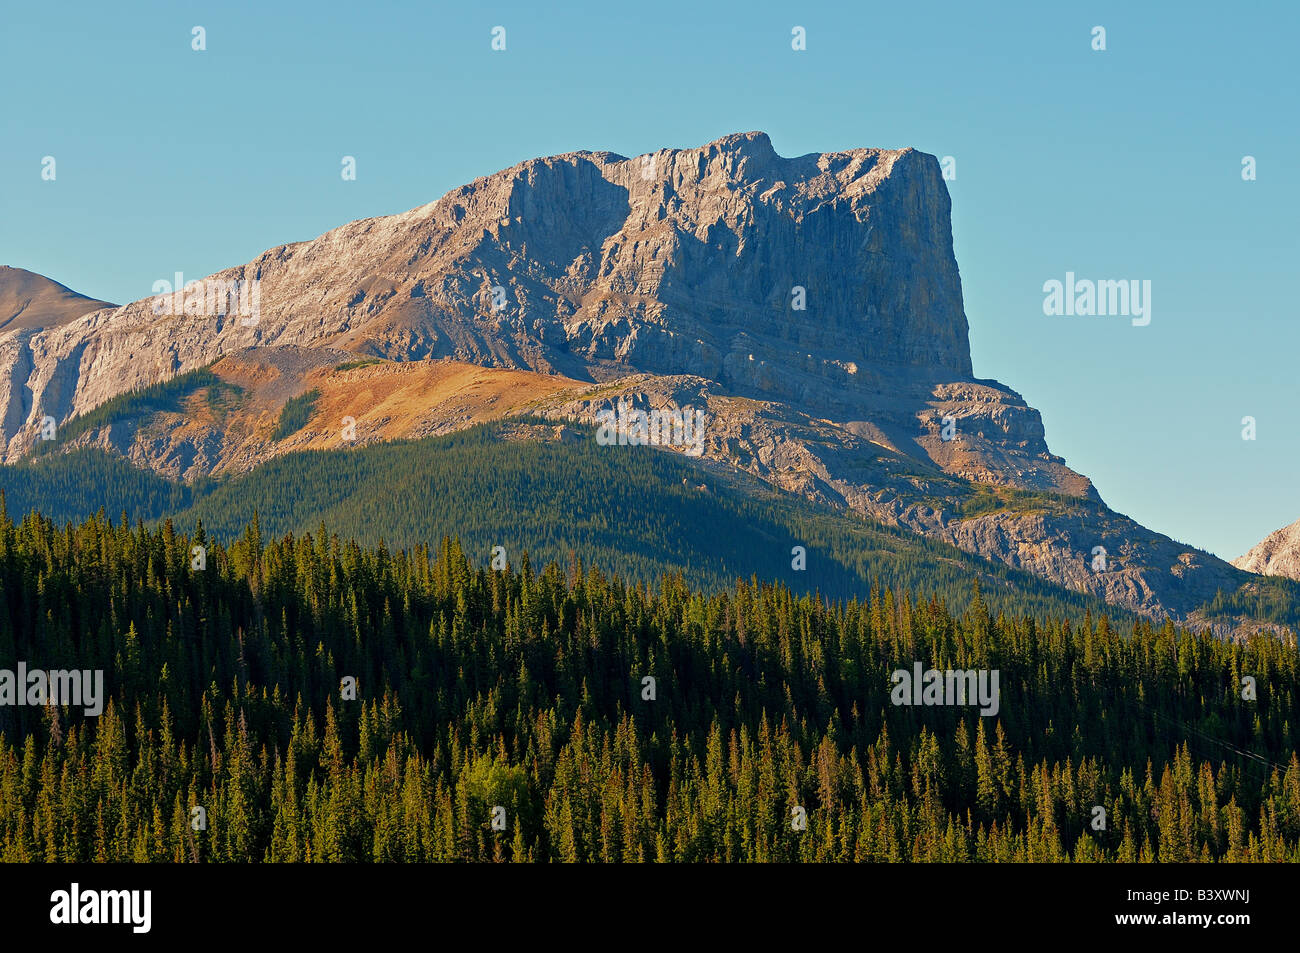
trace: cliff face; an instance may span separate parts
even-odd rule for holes
[[[34,415],[33,396],[27,385],[35,369],[26,342],[43,328],[56,328],[91,312],[112,307],[109,303],[82,295],[46,277],[18,268],[0,265],[0,369],[0,433],[6,441],[19,432]]]
[[[120,450],[141,464],[181,477],[249,467],[296,444],[326,446],[339,423],[320,411],[293,442],[272,440],[276,402],[324,385],[327,406],[362,421],[360,441],[442,432],[494,414],[533,413],[590,420],[620,397],[648,407],[705,407],[710,415],[702,455],[706,464],[746,470],[779,487],[902,525],[1150,613],[1185,615],[1218,588],[1235,589],[1242,574],[1218,560],[1159,536],[1105,509],[1090,482],[1048,451],[1040,415],[1002,384],[974,379],[950,222],[950,200],[935,158],[915,151],[864,149],[783,159],[763,133],[746,133],[693,149],[665,150],[632,159],[588,151],[532,160],[470,183],[410,213],[349,223],[312,241],[273,248],[254,261],[205,279],[206,286],[254,288],[255,314],[217,314],[211,294],[142,301],[39,327],[0,329],[0,432],[9,462],[24,455],[44,414],[66,422],[122,392],[204,366],[254,387],[248,410],[200,420],[192,413],[121,424],[78,438]],[[329,369],[362,355],[383,359],[383,388],[402,395],[401,404],[366,405],[366,390],[332,395]],[[1054,496],[1044,507],[1018,499],[972,515],[973,484]],[[475,392],[451,393],[463,375],[441,375],[428,385],[429,362],[458,362],[479,367]],[[1113,555],[1105,573],[1090,569],[1096,545]],[[382,374],[373,368],[345,379],[353,389]],[[515,395],[494,405],[475,394]],[[492,374],[532,373],[502,384]]]
[[[967,330],[949,225],[949,200],[934,158],[912,151],[861,150],[783,160],[761,132],[728,137],[698,149],[666,151],[630,160],[604,153],[580,153],[529,161],[451,192],[435,203],[402,215],[351,223],[314,241],[272,249],[252,263],[211,276],[218,281],[259,281],[261,315],[256,326],[213,314],[156,314],[152,298],[37,333],[24,342],[6,334],[8,376],[24,375],[41,410],[58,418],[81,412],[124,390],[251,346],[332,346],[402,360],[441,358],[595,379],[635,372],[698,374],[736,390],[833,409],[866,405],[870,398],[899,384],[971,377]]]

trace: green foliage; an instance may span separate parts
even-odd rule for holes
[[[325,522],[349,539],[410,549],[445,536],[457,536],[476,559],[485,559],[493,546],[504,545],[512,561],[526,550],[538,561],[566,564],[573,552],[626,580],[652,584],[664,574],[684,573],[700,591],[717,592],[743,577],[779,581],[796,591],[846,599],[863,594],[874,578],[886,586],[934,594],[950,606],[964,605],[972,578],[980,578],[991,609],[1079,620],[1086,611],[1127,622],[1128,612],[1000,564],[991,563],[940,542],[770,490],[742,475],[724,479],[687,458],[646,448],[601,448],[591,438],[566,443],[506,439],[507,427],[491,423],[439,438],[286,454],[232,479],[175,484],[93,448],[0,468],[0,487],[15,515],[37,509],[58,522],[79,521],[100,510],[150,522],[170,517],[187,526],[200,519],[216,537],[235,539],[257,512],[268,532],[302,534]],[[1213,618],[1249,617],[1300,628],[1300,585],[1273,578],[1215,598],[1205,611]],[[977,487],[971,512],[985,512],[988,505],[1060,505],[1052,495]],[[807,571],[793,570],[791,549],[798,544],[807,549]]]
[[[955,604],[968,598],[971,577],[981,576],[992,605],[1051,614],[1109,611],[1102,600],[1067,591],[1028,574],[966,554],[952,546],[769,490],[756,481],[745,487],[720,478],[685,458],[646,447],[602,447],[590,438],[568,443],[503,439],[501,425],[489,424],[434,439],[393,442],[347,450],[305,451],[280,456],[220,486],[174,518],[186,526],[199,519],[216,537],[234,538],[257,512],[264,528],[274,534],[307,532],[324,522],[347,539],[408,549],[447,536],[457,536],[468,551],[485,561],[494,546],[503,545],[512,561],[527,550],[536,561],[566,564],[572,552],[622,578],[652,583],[665,573],[682,572],[700,589],[715,592],[751,575],[840,599],[864,593],[874,577],[891,586],[923,589]],[[798,544],[807,550],[807,571],[792,569],[792,548]]]
[[[181,510],[191,505],[195,488],[168,480],[150,471],[134,466],[120,456],[95,447],[85,447],[63,454],[48,454],[16,465],[0,466],[0,493],[10,511],[21,515],[39,509],[60,524],[79,521],[96,512],[124,513],[129,520],[154,520],[167,513]]]
[[[346,371],[381,363],[385,363],[384,359],[375,357],[369,357],[345,362],[332,369],[336,372]]]
[[[315,403],[320,397],[319,389],[313,389],[288,400],[282,409],[272,439],[279,441],[302,429],[310,419]]]
[[[207,388],[206,397],[207,406],[219,418],[245,402],[246,396],[242,388],[222,381],[218,381]]]
[[[1300,583],[1285,577],[1273,576],[1258,576],[1228,595],[1220,589],[1204,609],[1205,614],[1212,618],[1232,618],[1244,616],[1285,626],[1300,631]]]
[[[1079,499],[1043,491],[1026,491],[1009,487],[977,484],[970,488],[969,495],[952,508],[957,518],[966,519],[998,512],[1008,512],[1020,515],[1039,513],[1055,513],[1078,508]]]
[[[230,389],[207,367],[181,374],[164,381],[118,395],[85,414],[68,421],[59,428],[58,441],[36,441],[33,452],[40,455],[49,454],[59,444],[69,443],[85,433],[107,426],[118,421],[134,419],[162,411],[179,411],[184,398],[204,387]]]
[[[281,456],[231,480],[175,484],[92,447],[0,469],[0,487],[15,514],[39,510],[57,522],[78,521],[100,510],[150,522],[170,517],[187,526],[199,520],[218,538],[237,538],[256,511],[264,528],[275,534],[308,532],[323,521],[357,542],[411,548],[445,536],[458,536],[469,551],[485,561],[493,546],[504,545],[511,560],[528,550],[536,561],[565,563],[573,552],[625,579],[651,583],[666,573],[683,572],[704,592],[729,588],[737,577],[779,580],[794,590],[845,599],[864,593],[874,577],[890,586],[923,589],[956,606],[968,598],[970,578],[979,577],[994,608],[1080,618],[1085,610],[1125,617],[1098,599],[1064,590],[1029,574],[978,559],[951,546],[763,488],[722,480],[687,459],[648,448],[607,448],[590,439],[569,443],[505,440],[499,425],[485,425],[444,437],[328,451],[303,451]],[[807,570],[793,570],[791,550],[798,544],[807,550]]]
[[[406,554],[322,534],[266,539],[257,520],[228,545],[163,527],[128,529],[98,517],[62,530],[35,514],[16,525],[0,514],[0,665],[104,670],[109,702],[98,719],[74,707],[0,706],[0,861],[906,861],[1300,861],[1300,767],[1292,721],[1300,707],[1300,671],[1295,641],[1261,634],[1234,643],[1137,620],[1122,633],[1105,617],[1081,622],[990,613],[978,586],[959,615],[931,597],[873,586],[866,597],[832,605],[777,585],[740,582],[709,596],[671,575],[652,587],[625,585],[581,564],[490,571],[451,540]],[[995,719],[966,706],[903,707],[890,704],[890,672],[918,663],[939,668],[999,670],[1001,707]],[[1241,674],[1259,677],[1259,700],[1241,700]],[[807,831],[791,830],[791,805],[807,809]],[[191,806],[206,807],[208,830],[192,831]],[[207,545],[206,570],[192,570],[191,546]],[[491,807],[506,807],[507,830],[491,830]],[[1107,808],[1106,830],[1091,829],[1093,805]],[[358,679],[355,701],[339,692],[345,675]],[[643,677],[656,678],[656,699],[642,699]]]

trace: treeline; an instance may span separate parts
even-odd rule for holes
[[[1217,591],[1215,597],[1204,607],[1204,614],[1210,618],[1230,619],[1243,616],[1288,627],[1294,630],[1300,630],[1300,600],[1297,596],[1297,582],[1284,576],[1256,576],[1232,593]]]
[[[753,580],[707,596],[677,574],[650,588],[609,579],[572,558],[539,572],[523,557],[507,571],[493,571],[445,538],[435,551],[394,552],[318,534],[265,540],[256,522],[228,547],[172,529],[116,526],[99,517],[62,529],[34,514],[17,525],[0,515],[0,667],[104,669],[111,699],[98,719],[71,708],[0,706],[0,858],[10,861],[130,860],[145,861],[683,861],[1300,860],[1300,770],[1292,724],[1300,694],[1295,642],[1261,634],[1239,644],[1140,622],[1121,632],[1105,617],[1070,620],[991,612],[977,586],[958,616],[930,593],[873,588],[865,599],[831,604]],[[1001,700],[996,718],[964,706],[904,707],[890,703],[890,672],[917,663],[942,669],[998,669]],[[1255,698],[1243,698],[1243,677],[1254,678]]]

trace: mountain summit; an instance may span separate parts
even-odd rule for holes
[[[53,328],[27,329],[3,337],[0,373],[9,378],[11,412],[2,435],[14,460],[31,442],[24,429],[47,414],[62,422],[126,391],[253,349],[311,348],[338,363],[363,355],[397,361],[448,360],[597,382],[640,374],[699,377],[727,394],[783,402],[813,417],[859,421],[874,439],[943,460],[946,470],[1012,485],[1087,495],[1090,485],[1046,452],[1039,416],[1005,387],[973,380],[959,276],[952,249],[949,198],[935,158],[912,150],[862,149],[782,159],[762,132],[727,136],[697,149],[665,150],[630,159],[608,153],[578,152],[526,162],[469,184],[406,214],[353,222],[311,241],[271,249],[253,262],[203,279],[209,288],[256,283],[260,312],[255,321],[189,298],[150,298]],[[988,424],[951,447],[938,442],[939,418],[919,429],[915,410],[939,391],[942,407]],[[18,394],[31,397],[23,418],[11,411]],[[980,454],[1016,457],[987,466]]]
[[[44,276],[19,268],[0,266],[0,332],[11,332],[58,326],[92,311],[115,307],[109,303],[82,295]]]

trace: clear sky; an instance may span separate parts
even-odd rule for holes
[[[1051,448],[1092,479],[1108,503],[1151,527],[1229,558],[1299,516],[1300,441],[1292,428],[1300,347],[1296,277],[1300,199],[1300,71],[1293,45],[1300,28],[1300,3],[1019,3],[611,2],[274,4],[224,0],[220,3],[8,3],[0,30],[0,262],[43,273],[83,293],[120,302],[147,296],[158,278],[205,276],[283,242],[308,239],[352,219],[408,210],[474,178],[531,157],[589,148],[632,156],[661,147],[693,147],[733,131],[765,130],[783,156],[855,147],[906,147],[955,158],[954,231],[977,376],[1004,381],[1042,411]],[[1127,317],[1044,316],[1044,281],[1078,278],[1151,280],[1151,324],[1135,328]],[[340,178],[342,156],[356,156],[356,181]],[[492,51],[492,27],[506,27],[506,51]],[[791,50],[792,27],[805,27],[807,50]],[[1257,180],[1242,181],[1242,158],[1255,156]],[[1246,415],[1257,418],[1257,440],[1240,438]],[[206,51],[192,50],[192,27],[206,29]],[[1106,51],[1092,50],[1094,26],[1106,28]],[[43,157],[55,157],[55,181],[41,179]]]

